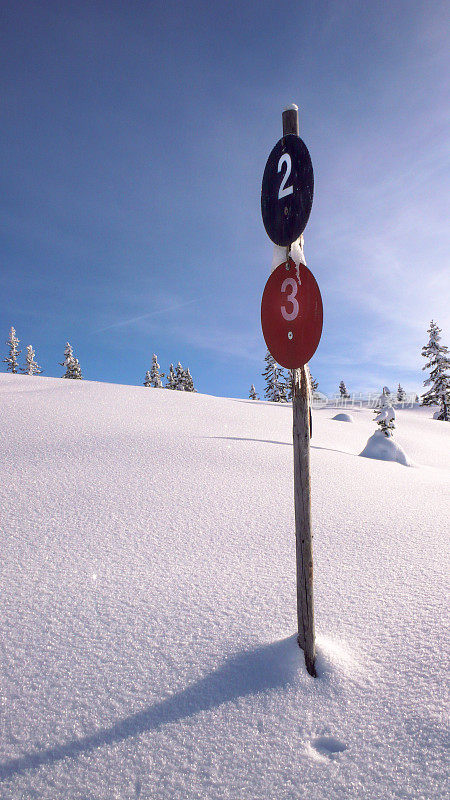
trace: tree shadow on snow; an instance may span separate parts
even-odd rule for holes
[[[285,445],[290,447],[294,446],[292,442],[284,442],[272,440],[264,440],[252,438],[238,437],[215,436],[213,437],[203,437],[201,438],[218,439],[228,440],[235,441],[249,441],[253,442],[266,443],[278,445]],[[357,454],[332,448],[329,448],[312,444],[310,444],[311,449],[322,450],[339,453],[346,455],[351,455],[356,457]]]
[[[243,437],[221,436],[212,436],[208,437],[203,437],[201,438],[214,439],[218,439],[234,441],[249,441],[256,442],[273,444],[278,445],[286,445],[292,447],[292,443],[272,440],[265,440],[250,438]]]
[[[238,654],[229,658],[218,668],[185,689],[135,714],[129,716],[108,727],[82,737],[38,751],[27,753],[19,757],[0,763],[0,782],[9,779],[30,769],[51,765],[66,758],[74,758],[103,746],[117,743],[146,732],[158,729],[165,724],[177,722],[242,697],[284,687],[292,681],[297,671],[303,667],[303,654],[298,646],[295,635],[283,640]]]
[[[264,405],[272,407],[292,409],[292,401],[281,402],[277,402],[266,400],[261,400],[261,399],[257,401],[259,406]],[[244,403],[248,405],[256,402],[250,399],[245,399],[229,398],[234,402]]]

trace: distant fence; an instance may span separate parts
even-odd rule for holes
[[[366,408],[373,409],[378,406],[382,395],[378,393],[370,393],[366,394],[360,393],[353,393],[348,397],[344,397],[340,395],[332,395],[328,396],[320,392],[314,392],[312,399],[312,404],[313,408],[337,407],[340,408]],[[413,393],[407,393],[404,401],[398,401],[395,394],[391,395],[386,398],[390,404],[397,408],[411,408],[418,404],[417,394]]]

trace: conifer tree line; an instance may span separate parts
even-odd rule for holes
[[[422,349],[422,356],[428,360],[422,369],[430,371],[429,377],[424,380],[424,386],[430,388],[422,394],[422,405],[438,405],[438,411],[434,417],[439,420],[450,421],[450,357],[447,346],[441,344],[441,330],[436,323],[432,320],[428,329],[429,341]],[[291,371],[283,368],[278,365],[268,350],[265,357],[265,368],[262,374],[265,382],[264,397],[268,400],[275,402],[286,402],[292,399],[292,384]],[[382,394],[375,410],[377,423],[386,436],[390,436],[394,427],[395,413],[392,408],[389,389],[386,385],[382,390]],[[340,398],[344,400],[351,397],[343,380],[341,380],[338,389]],[[406,392],[399,382],[396,394],[396,399],[400,404],[406,400]],[[255,400],[260,399],[253,383],[249,392],[249,399]],[[318,389],[318,382],[310,375],[313,395]],[[417,395],[416,402],[420,402]]]
[[[278,365],[271,353],[267,350],[265,358],[266,366],[262,375],[265,381],[264,397],[268,400],[274,402],[287,402],[292,400],[292,371]],[[259,399],[254,384],[252,384],[249,393],[249,399],[255,400]],[[310,373],[310,382],[313,395],[318,389],[318,383]]]
[[[8,356],[2,360],[7,364],[7,371],[14,374],[19,373],[31,375],[41,374],[42,370],[35,360],[35,352],[31,344],[27,346],[26,350],[25,363],[19,367],[19,358],[21,351],[18,346],[20,342],[16,335],[15,327],[11,326],[8,339],[6,341],[8,348]]]
[[[195,392],[194,383],[189,368],[184,369],[179,361],[176,368],[171,363],[166,377],[164,372],[160,372],[160,366],[157,359],[157,355],[153,353],[151,370],[147,370],[143,384],[145,387],[160,388],[164,388],[182,391]],[[166,382],[163,386],[163,378],[166,378]]]
[[[30,375],[41,375],[43,371],[35,359],[35,352],[32,345],[27,345],[26,350],[25,363],[19,367],[19,358],[21,351],[18,346],[20,342],[16,334],[15,328],[11,326],[8,338],[6,341],[8,348],[8,354],[2,361],[7,364],[6,371],[15,374],[19,373]],[[82,379],[81,368],[78,359],[74,356],[72,346],[67,342],[64,355],[64,361],[59,364],[65,367],[65,373],[60,377],[74,379]]]
[[[163,380],[166,377],[165,388],[190,392],[196,391],[189,367],[184,369],[179,361],[176,368],[171,363],[167,375],[160,371],[156,354],[153,353],[151,369],[146,372],[144,386],[148,387],[163,388]],[[43,371],[35,359],[35,352],[32,345],[27,345],[25,361],[21,366],[19,362],[21,352],[19,345],[20,341],[17,336],[15,329],[12,325],[6,343],[8,347],[8,354],[2,361],[7,364],[6,371],[16,374],[40,375]],[[65,348],[63,361],[58,363],[65,369],[62,378],[82,380],[83,378],[80,362],[74,353],[72,345],[67,341]]]
[[[438,420],[450,421],[450,358],[447,346],[441,343],[441,330],[432,319],[428,330],[429,338],[428,342],[422,349],[422,355],[426,360],[426,365],[421,369],[429,371],[429,377],[424,380],[424,386],[429,388],[422,395],[422,405],[438,405],[438,410],[435,416]],[[156,354],[153,354],[151,369],[146,372],[144,386],[149,387],[195,392],[194,383],[188,367],[184,369],[179,361],[176,368],[171,363],[167,375],[161,373]],[[292,399],[292,372],[279,366],[271,354],[267,351],[263,376],[265,382],[264,397],[272,402],[287,402]],[[32,345],[27,345],[23,363],[20,364],[21,351],[19,347],[20,341],[17,336],[15,328],[11,326],[7,340],[8,354],[3,360],[7,371],[15,374],[40,375],[43,371],[36,360],[36,355]],[[68,379],[82,379],[82,373],[79,361],[74,354],[72,346],[67,341],[64,353],[64,360],[59,364],[66,369],[62,377]],[[339,394],[342,399],[351,398],[345,383],[342,379],[339,384]],[[399,382],[396,396],[397,402],[404,402],[406,398],[405,391]],[[249,398],[255,400],[259,398],[253,383],[250,388]],[[314,395],[318,390],[318,383],[311,375],[311,388]],[[390,396],[389,387],[383,387],[383,396]]]

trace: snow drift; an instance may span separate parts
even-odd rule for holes
[[[392,437],[387,437],[382,431],[377,430],[368,440],[363,450],[359,455],[363,457],[383,460],[397,462],[406,466],[412,466],[411,462],[399,444],[396,443]]]

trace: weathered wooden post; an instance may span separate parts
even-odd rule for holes
[[[316,676],[315,665],[315,638],[313,588],[313,562],[311,516],[310,447],[310,397],[309,370],[307,366],[292,370],[293,435],[294,479],[297,591],[298,642],[304,652],[306,668],[311,675]],[[282,111],[283,135],[292,134],[299,135],[298,109],[292,107]]]
[[[264,289],[261,307],[261,319],[264,337],[268,348],[278,363],[292,370],[294,482],[297,594],[298,643],[304,652],[306,668],[312,676],[316,676],[313,589],[313,564],[311,518],[310,445],[310,382],[308,362],[316,350],[321,336],[323,320],[322,300],[315,278],[305,264],[295,264],[290,256],[291,246],[303,232],[308,220],[313,198],[313,170],[308,150],[299,136],[298,107],[293,105],[282,111],[283,137],[274,147],[267,162],[262,182],[261,205],[264,226],[269,236],[276,245],[286,247],[286,259],[272,273]]]
[[[304,367],[293,370],[293,440],[294,462],[294,488],[296,543],[297,597],[298,645],[304,650],[306,667],[309,673],[315,676],[315,641],[313,587],[313,563],[311,517],[310,449],[310,425],[309,421],[310,403],[310,392],[308,368]]]

